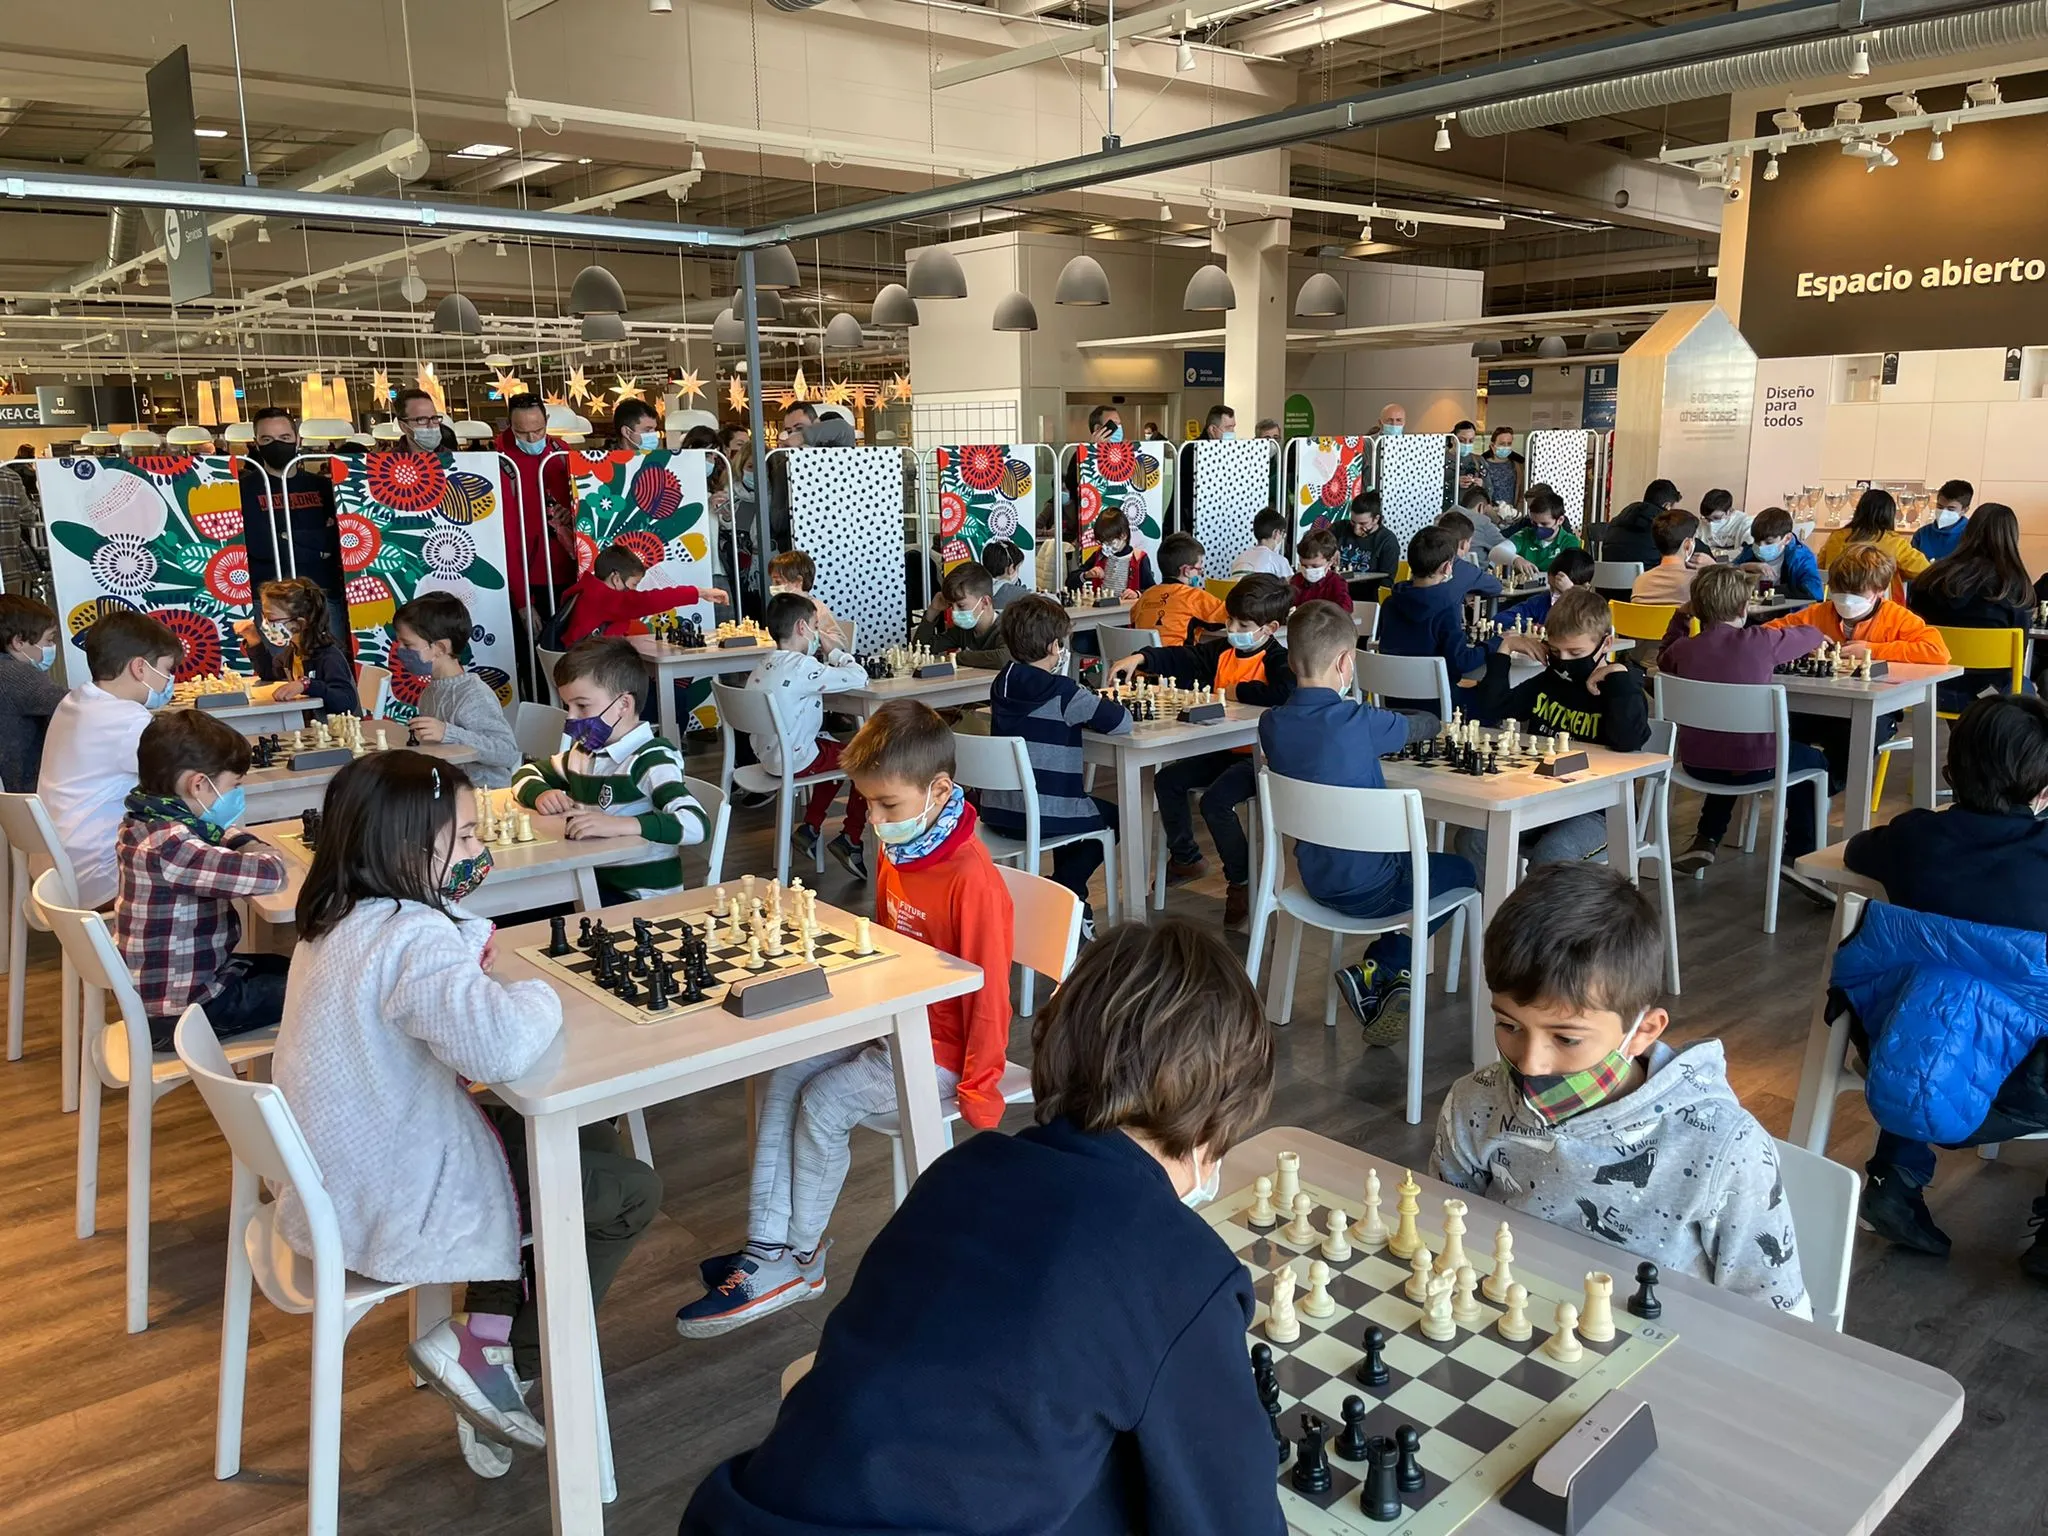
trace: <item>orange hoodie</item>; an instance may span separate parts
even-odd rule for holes
[[[1128,622],[1131,628],[1157,630],[1163,646],[1174,647],[1192,644],[1196,637],[1192,628],[1196,623],[1221,628],[1227,618],[1225,603],[1203,588],[1175,581],[1163,581],[1146,590],[1133,606]]]
[[[969,804],[953,834],[929,855],[900,866],[883,852],[876,871],[877,919],[887,927],[979,966],[985,981],[979,992],[930,1004],[928,1012],[935,1064],[959,1074],[957,1096],[963,1117],[978,1130],[995,1127],[1005,1107],[998,1087],[1006,1062],[1011,1017],[1010,978],[1014,941],[1014,914],[1009,893],[976,831],[977,813]]]
[[[1939,631],[1897,601],[1881,600],[1873,611],[1860,620],[1846,625],[1831,602],[1821,602],[1769,622],[1768,628],[1808,626],[1822,631],[1831,643],[1861,642],[1869,645],[1873,658],[1902,663],[1942,665],[1949,661],[1948,649]]]

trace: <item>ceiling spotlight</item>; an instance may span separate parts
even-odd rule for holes
[[[257,235],[257,243],[262,244],[271,243],[271,236],[266,224],[259,224]]]
[[[346,295],[349,291],[345,279],[338,279],[336,291],[338,295]]]
[[[501,258],[508,256],[508,251],[503,241],[497,241],[494,246],[494,256]]]
[[[650,14],[671,14],[674,8],[673,0],[648,0],[648,7]]]
[[[1945,158],[1945,146],[1943,138],[1939,133],[1932,136],[1928,149],[1927,155],[1928,161],[1939,162]]]
[[[1101,70],[1101,89],[1106,94],[1112,93],[1117,87],[1117,81],[1112,67],[1106,58]]]
[[[1160,222],[1172,222],[1174,218],[1173,209],[1167,204],[1163,202],[1158,207],[1157,217]]]
[[[1775,181],[1779,175],[1779,159],[1774,153],[1768,160],[1766,168],[1762,174],[1765,181]]]
[[[1858,79],[1867,77],[1871,71],[1869,52],[1869,39],[1865,37],[1857,37],[1847,73],[1849,78]]]
[[[1772,121],[1774,126],[1787,133],[1801,133],[1806,130],[1802,115],[1796,107],[1788,101],[1786,106],[1773,114]]]
[[[2001,101],[2001,90],[1996,80],[1986,80],[1971,84],[1966,89],[1966,98],[1971,106],[1978,107],[1998,105]]]
[[[1862,103],[1854,99],[1838,103],[1833,112],[1834,122],[1838,125],[1859,123],[1862,115]]]
[[[1898,117],[1916,117],[1922,115],[1922,107],[1916,96],[1910,90],[1887,97],[1886,104]]]
[[[1196,67],[1196,59],[1191,45],[1183,38],[1178,42],[1176,57],[1176,68],[1179,73],[1192,72]]]
[[[1448,124],[1456,114],[1440,114],[1437,119],[1438,125],[1434,138],[1433,148],[1435,152],[1448,152],[1452,146]]]
[[[700,148],[692,146],[689,169],[693,172],[702,173],[706,170],[705,158]]]

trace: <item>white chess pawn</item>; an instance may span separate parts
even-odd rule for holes
[[[1347,1212],[1333,1207],[1328,1216],[1328,1234],[1321,1245],[1321,1253],[1330,1260],[1341,1263],[1353,1255],[1347,1236],[1348,1220]]]
[[[1505,1302],[1505,1311],[1498,1324],[1498,1332],[1502,1338],[1515,1342],[1525,1341],[1531,1337],[1533,1330],[1526,1313],[1527,1289],[1518,1282],[1507,1287]]]
[[[1452,1305],[1452,1316],[1457,1323],[1469,1327],[1479,1322],[1483,1314],[1476,1295],[1477,1276],[1471,1265],[1463,1265],[1456,1271],[1454,1299]]]
[[[1468,1208],[1462,1200],[1450,1198],[1443,1202],[1444,1230],[1444,1244],[1435,1266],[1442,1273],[1454,1275],[1459,1267],[1467,1262],[1462,1236],[1466,1229],[1465,1217]]]
[[[1278,1222],[1278,1216],[1273,1203],[1273,1180],[1269,1175],[1259,1175],[1253,1183],[1254,1203],[1245,1216],[1245,1225],[1258,1230],[1270,1229]]]
[[[1379,1176],[1376,1169],[1368,1169],[1366,1183],[1365,1210],[1359,1222],[1354,1224],[1350,1235],[1357,1244],[1373,1252],[1386,1246],[1391,1234],[1381,1212],[1381,1193]]]
[[[1410,1300],[1419,1304],[1426,1300],[1429,1282],[1433,1274],[1432,1256],[1425,1244],[1416,1248],[1410,1258],[1410,1277],[1405,1286],[1405,1294]]]
[[[1555,1331],[1543,1346],[1543,1352],[1551,1358],[1563,1363],[1571,1363],[1581,1359],[1584,1350],[1575,1333],[1579,1319],[1578,1308],[1569,1301],[1557,1306]]]
[[[1509,1225],[1504,1221],[1497,1226],[1493,1270],[1487,1277],[1482,1288],[1487,1298],[1496,1303],[1505,1303],[1508,1289],[1514,1282],[1512,1273],[1513,1239]]]
[[[1330,1267],[1323,1261],[1318,1259],[1311,1262],[1309,1269],[1309,1289],[1300,1306],[1301,1313],[1313,1318],[1323,1318],[1333,1315],[1337,1309],[1335,1300],[1328,1291],[1328,1284],[1331,1277]]]
[[[1585,1306],[1581,1315],[1579,1334],[1585,1340],[1598,1343],[1611,1341],[1616,1335],[1611,1303],[1614,1281],[1612,1275],[1596,1271],[1586,1274],[1584,1285]]]
[[[1314,1204],[1313,1198],[1303,1191],[1295,1195],[1292,1205],[1293,1219],[1282,1231],[1281,1235],[1286,1242],[1300,1247],[1309,1247],[1317,1241],[1317,1235],[1311,1220]]]

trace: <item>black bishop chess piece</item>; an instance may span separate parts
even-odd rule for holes
[[[1366,1461],[1367,1469],[1360,1491],[1361,1509],[1366,1518],[1379,1522],[1390,1522],[1402,1518],[1403,1510],[1399,1495],[1398,1470],[1399,1450],[1394,1440],[1385,1436],[1373,1436],[1368,1439]]]
[[[1657,1292],[1660,1274],[1656,1264],[1646,1261],[1639,1264],[1636,1271],[1638,1286],[1625,1305],[1630,1313],[1641,1318],[1653,1320],[1661,1316],[1662,1308]]]
[[[573,949],[566,936],[566,916],[558,915],[550,918],[550,941],[542,953],[552,958],[557,958],[573,953]]]
[[[1367,1326],[1364,1335],[1365,1355],[1358,1368],[1357,1379],[1363,1384],[1374,1387],[1384,1387],[1390,1383],[1390,1371],[1382,1357],[1387,1337],[1385,1330],[1377,1325]]]
[[[1335,1454],[1346,1461],[1359,1462],[1366,1459],[1369,1440],[1364,1427],[1368,1407],[1362,1398],[1354,1395],[1345,1397],[1342,1406],[1344,1429],[1333,1443]]]
[[[1396,1468],[1396,1480],[1399,1491],[1410,1492],[1422,1490],[1425,1483],[1424,1473],[1419,1463],[1419,1446],[1422,1432],[1414,1425],[1404,1424],[1397,1427],[1394,1438],[1398,1453]]]
[[[1326,1423],[1319,1415],[1304,1412],[1300,1421],[1300,1436],[1295,1464],[1289,1478],[1297,1491],[1313,1495],[1327,1493],[1333,1485],[1325,1440]]]

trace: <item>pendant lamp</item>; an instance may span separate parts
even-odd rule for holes
[[[450,293],[437,304],[431,327],[436,333],[458,335],[479,335],[483,329],[477,309],[466,296],[460,293]]]
[[[1055,302],[1063,305],[1102,306],[1111,303],[1110,287],[1105,271],[1095,259],[1086,255],[1076,255],[1065,265],[1056,284]]]
[[[1003,298],[996,307],[991,328],[997,332],[1033,332],[1039,328],[1034,305],[1027,295],[1017,290]]]
[[[890,283],[877,292],[871,311],[871,324],[880,327],[910,327],[920,323],[916,302],[902,284]]]
[[[593,264],[581,270],[573,280],[568,307],[572,314],[581,315],[597,312],[623,314],[628,307],[622,288],[615,276],[602,266]]]
[[[967,286],[963,270],[955,257],[943,247],[927,248],[913,260],[908,273],[908,293],[914,299],[953,299],[967,297]]]
[[[1212,263],[1202,267],[1192,276],[1185,292],[1183,307],[1190,312],[1206,313],[1230,311],[1235,307],[1234,286],[1222,266]]]
[[[619,343],[626,340],[626,333],[622,317],[618,313],[594,312],[584,316],[581,322],[581,340],[587,344],[600,344]]]
[[[800,274],[795,256],[786,244],[777,244],[757,250],[754,255],[754,281],[757,289],[787,290],[800,286]]]
[[[712,329],[712,340],[715,345],[743,345],[745,341],[745,326],[732,309],[727,307],[715,318]]]
[[[1294,307],[1294,315],[1304,318],[1326,318],[1343,316],[1346,306],[1343,288],[1333,276],[1326,272],[1316,272],[1306,280],[1297,295]]]
[[[864,337],[862,327],[856,318],[849,313],[843,311],[832,316],[825,329],[824,344],[829,348],[846,351],[856,350],[863,345]]]

